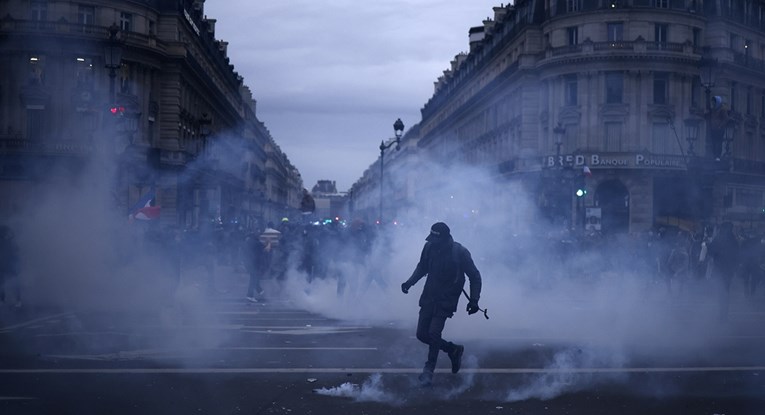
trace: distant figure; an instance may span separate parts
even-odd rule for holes
[[[267,274],[270,266],[271,242],[269,241],[264,242],[257,234],[251,234],[245,239],[244,258],[245,266],[249,274],[249,283],[246,298],[249,301],[254,303],[258,301],[256,295],[259,297],[263,295],[264,291],[260,283],[263,276]]]
[[[19,250],[12,230],[7,225],[0,225],[0,305],[5,304],[6,300],[6,289],[7,285],[12,284],[16,302],[15,307],[21,307],[21,294],[19,278]]]
[[[480,297],[482,283],[480,273],[476,267],[468,250],[453,240],[448,226],[443,221],[433,224],[422,251],[420,260],[410,278],[400,286],[405,295],[415,283],[427,275],[426,282],[419,300],[420,311],[416,335],[417,339],[429,346],[427,362],[419,379],[422,385],[426,386],[431,384],[439,352],[443,351],[447,353],[451,361],[453,373],[458,373],[465,347],[442,339],[442,333],[447,318],[451,318],[456,310],[465,281],[465,273],[470,281],[470,298],[467,307],[468,314],[473,314],[479,311],[478,301]]]
[[[733,231],[733,224],[730,222],[724,222],[720,227],[717,233],[708,246],[708,254],[713,260],[713,277],[718,285],[718,292],[720,303],[720,318],[724,320],[727,316],[729,304],[729,294],[731,282],[738,268],[738,258],[739,246],[738,241]]]

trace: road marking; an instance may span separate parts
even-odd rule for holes
[[[352,373],[361,374],[372,373],[395,374],[417,374],[422,372],[422,368],[122,368],[118,369],[100,368],[82,369],[48,368],[46,369],[0,369],[0,374],[146,374],[312,374],[316,373],[325,374],[343,374]],[[485,374],[543,374],[560,373],[583,374],[618,373],[693,373],[716,372],[756,372],[765,371],[765,366],[733,367],[683,367],[629,368],[577,368],[565,369],[535,368],[462,368],[460,373]],[[447,373],[450,369],[437,369],[436,372]]]
[[[62,317],[68,316],[74,314],[71,312],[66,312],[38,318],[25,322],[1,328],[0,329],[0,333],[2,333],[29,326],[52,319],[56,319]]]
[[[6,396],[0,396],[0,401],[7,401],[26,400],[35,400],[39,398],[31,397],[24,397],[18,396],[20,397]]]
[[[129,360],[153,357],[158,357],[164,355],[175,355],[187,353],[218,351],[254,351],[258,350],[263,351],[378,351],[379,349],[375,347],[222,347],[218,348],[199,348],[177,349],[150,349],[99,354],[62,355],[54,354],[45,355],[44,358],[82,360],[96,360],[100,361],[117,360]]]

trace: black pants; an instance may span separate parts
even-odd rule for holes
[[[247,292],[247,297],[254,297],[255,293],[259,294],[263,292],[263,290],[260,284],[261,276],[261,272],[254,270],[250,272],[249,284]]]
[[[419,317],[416,335],[417,339],[429,346],[428,358],[424,369],[433,372],[435,369],[439,351],[443,351],[449,353],[454,350],[455,344],[442,339],[442,332],[445,326],[446,319],[451,317],[452,313],[444,311],[433,305],[421,307]]]

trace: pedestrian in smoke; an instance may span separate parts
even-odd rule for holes
[[[731,222],[723,222],[708,246],[708,254],[713,260],[713,279],[717,285],[719,304],[719,316],[722,320],[727,318],[729,303],[729,295],[731,282],[738,267],[739,244]]]
[[[447,318],[451,318],[456,310],[463,290],[466,274],[470,281],[470,296],[467,308],[468,315],[479,311],[478,303],[482,284],[480,272],[476,267],[468,250],[452,238],[449,227],[443,221],[433,224],[424,246],[418,263],[410,278],[401,285],[401,290],[405,295],[418,280],[428,275],[419,301],[420,310],[416,335],[417,339],[429,346],[427,360],[419,380],[424,385],[429,385],[432,381],[439,351],[444,351],[449,356],[452,366],[452,373],[458,373],[465,347],[442,339],[442,333]]]
[[[246,299],[251,302],[257,302],[255,295],[262,296],[264,291],[260,283],[262,278],[266,275],[270,267],[271,241],[265,239],[261,239],[258,234],[252,233],[245,239],[245,266],[249,274],[249,282]]]
[[[12,283],[14,287],[14,293],[16,297],[16,307],[21,307],[21,294],[20,285],[18,280],[19,274],[19,251],[13,231],[7,225],[0,225],[0,304],[4,304],[6,300],[6,288],[7,284]]]

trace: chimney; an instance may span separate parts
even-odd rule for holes
[[[228,42],[222,40],[218,42],[219,51],[220,50],[224,57],[227,57],[227,50]]]
[[[502,21],[507,14],[507,8],[502,5],[498,6],[500,7],[493,7],[494,15],[494,20],[498,22]]]
[[[214,38],[215,30],[215,25],[217,21],[216,19],[209,19],[205,18],[205,22],[207,23],[207,30]]]
[[[484,26],[477,26],[469,29],[469,39],[470,51],[472,52],[475,48],[477,46],[482,42],[485,36],[485,30]]]
[[[495,23],[495,21],[489,18],[488,18],[483,21],[485,35],[489,35],[492,33]]]

